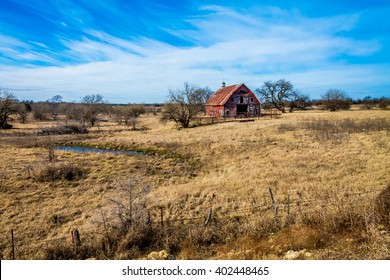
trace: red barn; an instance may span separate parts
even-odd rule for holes
[[[213,94],[206,103],[206,115],[213,117],[253,117],[260,116],[260,102],[252,91],[244,84],[225,86],[225,82],[223,82],[222,87]]]

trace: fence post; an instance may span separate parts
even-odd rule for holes
[[[16,259],[15,258],[15,250],[14,235],[14,231],[15,230],[11,229],[11,236],[12,248],[11,257],[12,255],[12,260]]]
[[[147,226],[151,227],[151,217],[149,209],[147,212]]]
[[[207,226],[211,219],[212,213],[212,206],[209,210],[209,211],[208,215],[204,224],[204,226]]]
[[[287,211],[288,217],[289,219],[290,215],[290,194],[288,190],[288,193],[287,200],[288,206]]]
[[[160,207],[160,214],[161,224],[161,228],[165,227],[164,226],[163,215],[163,209],[164,208]]]
[[[133,228],[133,213],[132,204],[133,200],[132,193],[132,186],[133,188],[132,183],[130,178],[129,187],[129,214],[130,226],[132,230]]]
[[[73,229],[71,233],[72,237],[72,241],[75,245],[75,252],[77,252],[77,250],[81,243],[80,234],[78,230],[77,229]]]
[[[278,206],[274,199],[271,187],[269,187],[269,190],[271,198],[272,203],[274,207],[275,219],[275,221],[277,221],[278,211]]]

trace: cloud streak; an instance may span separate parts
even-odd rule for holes
[[[390,72],[390,65],[386,63],[375,64],[355,62],[355,58],[367,58],[378,55],[384,48],[380,41],[372,38],[362,40],[349,34],[357,28],[361,18],[359,13],[326,17],[309,18],[304,16],[298,11],[289,11],[274,7],[257,7],[247,10],[213,5],[199,7],[198,11],[187,18],[183,29],[174,29],[164,26],[159,27],[160,31],[187,42],[187,46],[175,45],[163,40],[145,36],[120,36],[87,24],[85,20],[78,23],[76,36],[65,36],[66,32],[61,31],[59,35],[53,35],[57,40],[55,49],[45,42],[31,41],[27,43],[8,35],[0,35],[3,44],[0,48],[1,57],[0,82],[3,87],[14,89],[20,99],[31,99],[37,95],[41,101],[60,93],[67,101],[78,100],[84,95],[94,93],[103,94],[110,102],[163,102],[167,95],[168,88],[180,87],[185,81],[217,89],[223,78],[230,84],[244,82],[253,89],[261,86],[264,81],[285,78],[291,81],[305,93],[316,99],[329,87],[340,87],[359,99],[367,95],[387,95],[390,85],[387,77]],[[55,22],[67,30],[69,21],[62,18]],[[91,12],[86,18],[91,22],[94,16]],[[83,8],[81,13],[76,10],[74,14],[86,14]]]

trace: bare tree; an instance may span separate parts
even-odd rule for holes
[[[125,125],[132,126],[132,130],[136,130],[136,126],[138,122],[138,119],[141,114],[145,114],[146,110],[145,111],[145,106],[141,104],[130,104],[132,105],[123,106],[119,106],[115,108],[115,113],[117,117],[118,122],[121,123],[123,122]]]
[[[88,95],[83,97],[81,102],[84,106],[83,115],[83,121],[85,122],[89,122],[93,127],[95,123],[96,123],[98,114],[102,111],[102,106],[104,103],[103,99],[104,97],[102,95],[98,94],[91,94],[93,95]]]
[[[275,82],[270,81],[264,82],[264,85],[260,89],[256,89],[257,94],[259,94],[264,103],[268,103],[274,108],[276,108],[286,114],[285,106],[289,100],[294,90],[292,83],[283,79],[281,79]]]
[[[205,104],[207,101],[211,96],[212,95],[214,94],[214,90],[213,92],[209,87],[206,86],[205,88],[200,88],[201,91],[202,89],[204,96],[205,103],[204,101]]]
[[[82,104],[72,103],[65,103],[61,104],[61,110],[65,115],[66,119],[66,123],[69,120],[73,120],[81,122],[83,121],[83,114],[84,108]]]
[[[341,109],[349,109],[351,105],[352,101],[345,92],[339,89],[333,89],[328,89],[324,95],[322,97],[322,101],[326,108],[327,109],[331,111],[335,111]]]
[[[362,109],[371,109],[373,107],[374,103],[374,101],[372,97],[371,96],[367,96],[363,98],[361,102],[362,104]]]
[[[30,104],[28,102],[24,101],[17,103],[17,114],[19,119],[22,124],[27,123],[28,115],[29,112],[31,112],[32,108]]]
[[[299,90],[293,90],[289,98],[289,112],[293,112],[294,109],[306,110],[305,109],[310,106],[310,98],[306,95],[302,94]]]
[[[58,116],[60,113],[60,104],[61,104],[63,99],[62,96],[58,95],[56,95],[51,98],[47,100],[48,106],[49,104],[49,109],[51,116],[55,122],[56,119],[57,121]]]
[[[390,99],[385,97],[381,97],[379,100],[378,104],[380,109],[384,109],[383,110],[387,109],[387,108],[390,104]]]
[[[33,115],[34,119],[42,121],[50,119],[49,118],[49,113],[50,109],[48,103],[46,102],[36,102],[38,103],[34,103],[32,106]]]
[[[196,87],[185,82],[183,89],[169,90],[169,100],[165,103],[164,108],[162,115],[162,121],[166,121],[170,120],[175,122],[179,126],[184,128],[188,128],[192,120],[200,113],[204,111],[204,105],[206,101],[208,94],[208,90],[203,88]]]
[[[0,129],[9,129],[13,127],[7,122],[11,121],[11,115],[17,113],[17,108],[18,106],[16,97],[10,91],[0,88]]]

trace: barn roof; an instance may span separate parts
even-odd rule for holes
[[[206,105],[218,106],[223,105],[227,102],[233,93],[244,84],[242,83],[243,84],[232,85],[224,87],[221,88],[214,93],[209,99],[206,103]]]

